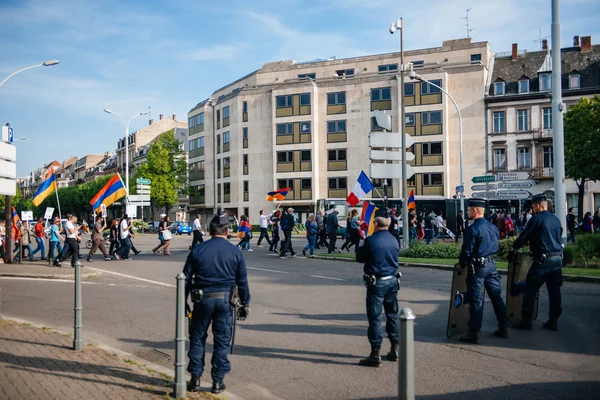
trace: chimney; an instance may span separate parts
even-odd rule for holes
[[[518,55],[518,45],[517,43],[513,43],[512,46],[512,55],[511,60],[513,61],[517,61]]]
[[[176,114],[173,114],[172,117],[173,120],[176,121]]]
[[[542,49],[543,51],[547,51],[548,49],[548,41],[547,39],[543,39],[542,42]]]
[[[155,120],[151,119],[149,121],[149,125],[152,125],[154,121]]]
[[[591,52],[592,50],[592,37],[590,36],[584,36],[582,37],[581,38],[581,52]]]
[[[573,39],[573,46],[577,48],[581,47],[580,46],[580,37],[577,35],[575,35]]]
[[[163,118],[163,114],[159,114],[159,120],[162,120]]]

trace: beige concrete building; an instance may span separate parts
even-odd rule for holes
[[[268,191],[288,187],[293,188],[284,201],[301,213],[313,211],[320,199],[344,199],[352,189],[361,170],[368,174],[370,165],[368,138],[371,127],[370,117],[373,110],[386,110],[392,117],[393,130],[399,133],[399,52],[354,58],[321,60],[306,62],[283,61],[267,63],[260,69],[214,92],[211,98],[200,103],[188,113],[189,131],[189,180],[194,193],[190,201],[192,209],[209,213],[215,208],[223,208],[235,214],[249,214],[253,223],[260,209],[273,210],[275,206],[265,200]],[[470,39],[444,41],[441,47],[405,52],[405,63],[412,62],[417,72],[450,92],[459,105],[463,116],[464,164],[464,180],[469,183],[472,176],[485,174],[485,139],[484,100],[491,56],[488,42],[473,43]],[[441,200],[452,197],[459,182],[459,148],[458,121],[454,106],[440,91],[427,84],[406,80],[405,85],[407,132],[415,138],[413,166],[417,173],[409,182],[410,189],[414,189],[417,200]],[[399,180],[393,180],[389,197],[401,198]],[[382,181],[374,180],[382,194]]]
[[[104,162],[110,155],[109,151],[104,154],[89,154],[78,159],[75,165],[74,171],[74,184],[78,184],[83,183],[90,170],[91,170],[99,164]]]

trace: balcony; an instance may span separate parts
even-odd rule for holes
[[[533,132],[533,138],[536,140],[552,140],[553,138],[553,130],[551,129],[535,129]]]
[[[552,167],[537,167],[533,169],[533,173],[532,174],[534,179],[553,179],[554,177],[554,168]]]

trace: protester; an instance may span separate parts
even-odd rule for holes
[[[17,247],[15,251],[20,259],[24,258],[25,250],[27,250],[28,256],[30,261],[34,261],[33,252],[30,244],[31,242],[31,233],[27,226],[27,224],[20,221],[18,221],[17,224],[18,225],[21,239],[21,244]],[[22,246],[22,255],[20,251]]]
[[[575,237],[576,235],[576,229],[578,226],[578,224],[576,216],[574,215],[574,211],[573,207],[568,208],[567,221],[567,230],[568,228],[567,242],[571,241],[574,245],[576,241]]]
[[[238,227],[238,236],[241,240],[237,245],[238,248],[252,252],[250,244],[250,240],[252,237],[252,227],[249,222],[248,217],[244,215],[242,215],[239,222],[235,216],[234,217]]]
[[[337,229],[339,228],[338,217],[339,211],[332,207],[329,214],[327,215],[326,224],[326,229],[329,240],[328,253],[332,253],[336,250],[335,245],[337,238]]]
[[[268,230],[269,222],[269,217],[265,215],[265,211],[264,210],[260,210],[259,221],[260,230],[260,234],[259,238],[257,242],[257,247],[263,247],[261,244],[263,239],[266,239],[267,243],[271,246],[271,240],[269,239]]]
[[[272,214],[271,220],[270,218],[272,232],[272,236],[271,243],[269,248],[269,252],[278,253],[277,249],[277,245],[280,240],[280,228],[279,223],[281,216],[281,211],[277,210]]]
[[[92,247],[88,255],[87,260],[89,262],[93,262],[93,256],[99,248],[104,257],[106,261],[111,261],[109,255],[106,250],[104,241],[103,232],[106,227],[105,221],[102,216],[98,216],[94,225],[92,233]]]
[[[314,214],[310,214],[305,224],[306,230],[306,235],[308,243],[302,251],[303,255],[306,256],[306,251],[310,249],[309,257],[313,257],[316,244],[317,237],[318,231],[318,227],[316,222],[316,218]]]
[[[119,222],[117,219],[113,219],[111,224],[110,231],[110,243],[111,243],[109,251],[110,255],[118,260],[120,259],[118,255],[120,247],[119,232]]]
[[[36,254],[41,251],[41,256],[40,261],[46,260],[45,243],[45,239],[48,237],[44,231],[44,221],[42,217],[38,218],[38,219],[34,229],[35,239],[36,237],[37,246],[36,250],[31,254],[32,257]]]
[[[126,213],[119,224],[119,236],[121,243],[121,248],[119,254],[120,258],[124,260],[130,260],[129,253],[132,247],[131,238],[131,225],[129,222],[129,218]]]
[[[581,224],[582,231],[585,233],[592,233],[594,225],[593,224],[593,220],[591,216],[591,212],[586,212],[584,216],[583,220]]]
[[[62,252],[62,247],[60,241],[64,241],[63,237],[60,234],[61,230],[60,225],[60,217],[55,217],[52,225],[50,231],[50,246],[49,259],[52,260],[56,259]],[[55,257],[55,248],[58,251]]]
[[[286,252],[289,250],[292,256],[295,257],[297,253],[294,250],[292,246],[292,231],[295,230],[297,234],[299,232],[295,225],[295,219],[293,214],[294,210],[291,206],[283,216],[280,222],[280,226],[283,232],[284,236],[284,240],[280,254],[280,258],[286,258]]]
[[[169,251],[170,241],[172,236],[169,225],[169,221],[168,216],[164,215],[162,220],[159,226],[159,235],[158,235],[160,242],[158,246],[153,249],[153,254],[163,254],[162,250],[166,256],[171,256],[171,253]]]

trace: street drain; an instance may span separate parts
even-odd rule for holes
[[[172,363],[171,359],[171,355],[167,353],[157,349],[150,349],[146,350],[143,350],[135,353],[137,356],[153,363],[165,366],[170,366]]]

